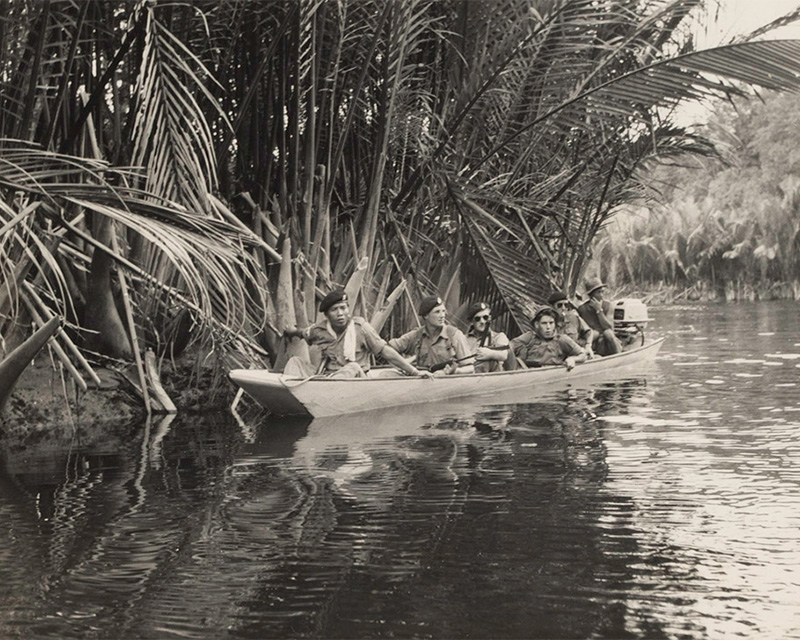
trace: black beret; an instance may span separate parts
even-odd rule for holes
[[[347,302],[348,299],[344,289],[334,289],[325,296],[320,303],[319,308],[320,312],[325,313],[334,305],[343,301]]]
[[[422,299],[419,306],[418,313],[421,316],[426,316],[437,306],[444,304],[442,299],[437,296],[429,296]]]
[[[484,302],[475,302],[469,307],[467,311],[466,318],[471,321],[476,314],[484,310],[490,309],[489,305]]]
[[[568,297],[565,291],[560,290],[558,291],[554,291],[549,297],[547,302],[551,305],[563,300],[568,300]]]

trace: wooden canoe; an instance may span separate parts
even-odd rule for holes
[[[637,370],[653,361],[663,342],[663,338],[634,349],[610,356],[595,358],[577,366],[571,372],[562,366],[556,366],[479,374],[459,374],[430,379],[406,377],[349,379],[317,377],[301,379],[266,370],[231,370],[229,378],[274,415],[323,417],[432,402],[443,402],[459,398],[494,397],[503,392],[516,391],[516,402],[524,402],[526,391],[545,387],[555,389],[586,383],[600,382],[630,370]]]

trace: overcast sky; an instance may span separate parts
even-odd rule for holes
[[[707,33],[698,34],[698,44],[703,48],[716,45],[737,35],[750,32],[792,11],[800,6],[800,0],[719,0],[719,18],[717,23],[709,26]],[[800,22],[777,30],[769,38],[800,38]],[[713,18],[714,11],[713,7],[709,12],[709,18]]]
[[[709,14],[709,25],[705,30],[701,29],[696,33],[696,45],[699,50],[716,46],[724,42],[730,41],[733,37],[751,32],[789,13],[800,6],[800,0],[719,0],[719,14],[715,23],[710,23],[714,16],[713,7]],[[678,110],[676,118],[678,123],[685,126],[693,124],[706,122],[712,113],[710,104],[702,103],[684,103]],[[768,39],[789,38],[800,38],[800,21],[786,27],[776,30],[764,38]]]

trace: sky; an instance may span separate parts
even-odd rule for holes
[[[703,49],[717,46],[737,36],[749,33],[783,16],[800,7],[800,0],[717,0],[719,8],[718,15],[714,15],[713,4],[714,0],[710,0],[709,22],[705,29],[699,28],[695,35],[697,49]],[[712,114],[710,103],[685,103],[677,110],[676,121],[683,126],[706,122]],[[776,30],[759,39],[800,38],[800,20],[798,22]],[[711,21],[716,16],[716,22]]]
[[[718,0],[719,8],[719,17],[716,24],[710,24],[707,33],[698,35],[698,44],[704,48],[716,45],[737,35],[750,32],[792,11],[800,6],[800,0]],[[800,22],[775,31],[769,38],[800,38]],[[710,12],[713,18],[713,8]]]

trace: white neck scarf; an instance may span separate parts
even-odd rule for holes
[[[344,332],[343,343],[343,355],[346,360],[350,362],[356,362],[356,332],[354,323],[351,318]],[[329,320],[327,323],[327,329],[335,338],[339,339],[338,335],[334,330]]]

